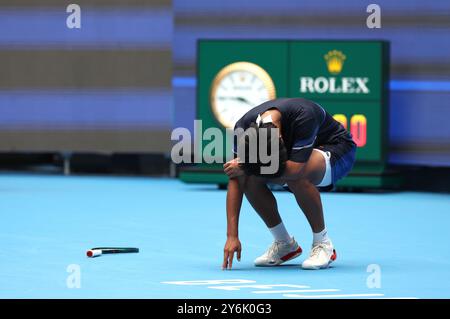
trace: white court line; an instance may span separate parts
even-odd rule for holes
[[[214,280],[202,280],[180,281],[165,281],[160,283],[164,284],[179,285],[195,286],[216,285],[221,285],[228,284],[226,285],[235,284],[233,285],[248,284],[255,283],[257,282],[253,280],[239,279],[216,279]]]
[[[305,289],[301,290],[285,290],[259,291],[252,291],[252,293],[259,294],[274,294],[279,293],[283,294],[290,293],[312,292],[334,292],[341,291],[338,289]]]
[[[368,298],[371,299],[420,299],[417,297],[382,297],[380,298]]]
[[[310,288],[310,286],[302,285],[282,284],[265,284],[267,285],[259,284],[253,284],[251,285],[244,285],[224,286],[211,286],[207,288],[212,289],[218,289],[222,290],[235,291],[240,290],[243,288],[264,289],[271,289],[275,287],[295,288],[300,289]]]
[[[384,296],[384,294],[346,294],[326,295],[309,295],[289,294],[285,294],[282,296],[286,297],[301,298],[309,298],[313,299],[318,298],[337,298],[356,297],[377,297]]]

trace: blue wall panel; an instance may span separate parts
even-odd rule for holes
[[[450,25],[450,1],[444,0],[424,1],[420,0],[402,1],[381,0],[374,2],[381,6],[382,29],[367,29],[366,24],[368,2],[354,0],[332,1],[269,0],[253,1],[232,0],[226,1],[194,0],[174,0],[175,31],[174,35],[173,50],[175,73],[175,126],[183,126],[192,127],[193,118],[187,116],[195,113],[195,80],[196,46],[198,39],[224,39],[228,38],[271,39],[381,39],[390,41],[391,45],[391,123],[390,134],[391,150],[390,159],[391,163],[450,166],[450,127],[443,122],[450,117]],[[315,16],[321,22],[314,21]]]

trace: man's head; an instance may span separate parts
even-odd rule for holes
[[[238,155],[242,164],[241,165],[246,175],[254,175],[269,178],[276,178],[283,175],[287,158],[287,152],[278,127],[272,122],[259,124],[252,124],[238,140]]]

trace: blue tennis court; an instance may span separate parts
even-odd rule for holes
[[[274,268],[255,268],[252,261],[267,249],[273,239],[264,225],[245,200],[241,214],[240,233],[243,249],[241,262],[235,262],[233,271],[221,270],[226,230],[224,205],[226,192],[213,185],[187,185],[173,179],[110,177],[2,174],[0,178],[0,235],[2,246],[0,253],[0,298],[304,298],[450,298],[450,251],[446,245],[450,240],[450,197],[446,194],[404,192],[388,193],[332,193],[322,194],[327,225],[337,250],[338,258],[332,268],[319,271],[301,270],[299,265],[309,252],[311,233],[304,217],[291,194],[287,192],[276,192],[281,215],[288,229],[296,238],[304,250],[303,255],[283,266]],[[133,246],[141,248],[139,254],[124,254],[87,258],[85,251],[94,246]]]

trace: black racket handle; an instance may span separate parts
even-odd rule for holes
[[[89,257],[97,257],[104,254],[112,254],[131,253],[138,253],[139,249],[138,248],[126,247],[96,247],[87,251],[86,254]]]
[[[137,248],[123,247],[96,247],[91,249],[92,250],[101,250],[102,252],[102,254],[107,254],[126,253],[138,253],[139,251],[139,249]]]

